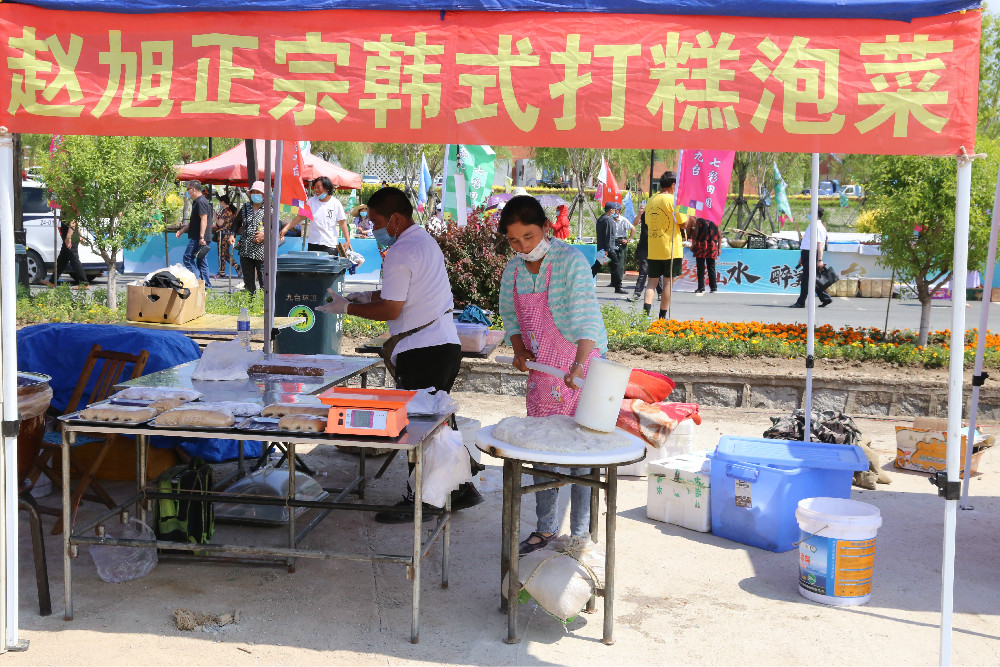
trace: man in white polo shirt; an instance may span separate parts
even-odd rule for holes
[[[346,298],[331,293],[332,302],[318,309],[388,322],[390,338],[383,348],[382,355],[399,389],[423,389],[432,387],[450,392],[458,375],[462,356],[460,343],[451,311],[455,307],[443,255],[437,243],[426,230],[413,222],[413,206],[403,192],[393,187],[385,187],[373,194],[368,203],[369,217],[372,221],[374,237],[380,246],[388,248],[383,261],[382,289],[378,292],[350,293]],[[452,496],[452,510],[478,505],[483,499],[471,484],[465,484]],[[381,523],[398,523],[412,521],[412,511],[379,512],[375,518]],[[399,506],[413,508],[412,495],[408,492]]]
[[[811,229],[814,223],[816,227],[816,258],[817,274],[825,265],[823,261],[823,254],[826,246],[827,236],[827,231],[822,221],[824,214],[824,209],[819,206],[816,221],[810,221],[804,233],[800,238],[800,260],[799,264],[802,268],[800,280],[800,294],[797,300],[788,307],[795,308],[805,308],[808,296],[809,276],[809,259],[811,244]],[[824,307],[832,303],[833,299],[822,290],[816,289],[814,284],[815,294],[820,302],[819,307]]]

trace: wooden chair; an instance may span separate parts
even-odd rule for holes
[[[98,344],[94,344],[87,357],[73,393],[67,405],[66,414],[82,409],[91,404],[106,399],[120,382],[141,376],[149,356],[148,351],[142,350],[138,355],[104,350]],[[98,434],[89,434],[86,438],[82,434],[77,436],[75,447],[93,443],[101,443],[95,456],[86,469],[71,459],[71,468],[80,476],[71,496],[71,510],[74,518],[83,498],[104,504],[109,508],[114,508],[116,503],[95,477],[110,448],[111,441]],[[36,456],[25,476],[33,486],[43,471],[53,482],[53,488],[61,490],[62,475],[53,470],[54,462],[61,458],[62,430],[46,434]],[[53,529],[52,534],[59,534],[62,529],[62,509],[39,505],[39,511],[59,517]],[[82,401],[86,389],[96,371],[96,381],[86,401]],[[129,363],[133,366],[126,378],[125,371]]]

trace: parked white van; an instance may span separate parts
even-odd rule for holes
[[[55,260],[62,243],[60,238],[54,238],[53,229],[55,222],[54,211],[48,207],[46,190],[43,184],[37,181],[22,181],[22,205],[23,223],[26,234],[27,266],[30,283],[37,284],[52,273]],[[80,243],[79,256],[89,282],[106,271],[104,260],[84,243]],[[124,272],[124,262],[120,252],[118,259],[118,272]],[[81,230],[81,234],[86,234],[86,230]]]

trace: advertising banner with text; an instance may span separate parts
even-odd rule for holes
[[[15,132],[234,137],[516,146],[657,147],[764,151],[923,154],[953,154],[974,148],[978,79],[980,11],[971,11],[911,21],[576,14],[563,13],[335,11],[138,14],[57,11],[0,3],[0,84],[7,89],[0,99],[0,123]]]

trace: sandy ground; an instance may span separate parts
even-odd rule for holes
[[[531,604],[520,608],[521,644],[505,645],[506,617],[499,613],[500,472],[495,460],[477,482],[488,501],[455,516],[449,589],[439,585],[440,548],[424,561],[420,644],[409,644],[410,585],[401,566],[301,559],[293,575],[283,568],[161,561],[148,577],[119,585],[102,582],[85,547],[74,566],[75,621],[63,621],[61,538],[47,537],[54,615],[38,617],[26,521],[22,521],[20,584],[21,637],[30,640],[29,651],[4,655],[4,665],[219,665],[552,664],[929,665],[938,663],[944,504],[924,475],[891,470],[895,420],[857,419],[891,473],[894,482],[875,491],[854,490],[853,498],[879,506],[885,523],[879,533],[872,600],[864,607],[840,608],[809,602],[797,593],[797,552],[773,553],[645,518],[647,480],[629,477],[620,483],[615,645],[601,644],[603,603],[565,628]],[[975,510],[959,512],[953,656],[955,665],[1000,665],[1000,579],[997,575],[997,537],[1000,533],[1000,460],[989,453],[971,484]],[[308,543],[367,552],[406,553],[411,533],[409,525],[383,526],[360,514],[332,515],[308,538]],[[722,434],[759,436],[770,423],[766,412],[708,408],[696,433],[696,447],[713,448]],[[510,414],[523,414],[523,398],[456,393],[464,414],[488,424]],[[239,611],[239,621],[218,629],[183,631],[174,626],[172,611],[178,608],[214,615]],[[307,454],[307,460],[325,472],[325,483],[335,483],[355,464],[352,456],[324,446]],[[405,467],[396,462],[384,478],[370,484],[370,498],[393,502],[401,491]],[[218,535],[230,540],[237,531],[244,541],[280,541],[285,532],[278,528],[241,529],[220,525]],[[533,501],[527,500],[522,516],[522,535],[533,529]]]

